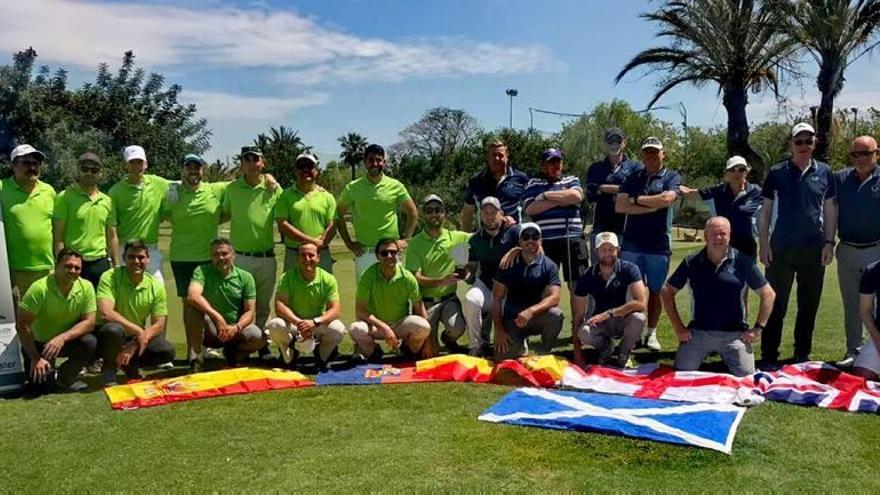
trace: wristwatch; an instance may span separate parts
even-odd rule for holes
[[[827,239],[823,242],[826,244],[828,244],[832,246],[830,247],[835,247],[836,243],[836,241],[832,239],[833,240],[827,240]]]
[[[323,320],[320,315],[317,317],[313,318],[313,320],[312,320],[315,326],[320,326]]]
[[[760,322],[755,322],[755,323],[752,328],[756,328],[762,331],[765,329],[765,326],[759,323]]]

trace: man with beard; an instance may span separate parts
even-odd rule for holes
[[[697,253],[684,259],[663,288],[662,295],[664,306],[680,343],[675,360],[675,368],[684,371],[697,370],[706,356],[713,352],[720,354],[731,373],[737,376],[746,376],[755,373],[755,363],[752,345],[758,339],[769,317],[775,297],[775,293],[759,270],[754,258],[744,255],[730,245],[731,225],[725,217],[715,216],[707,221],[704,233],[706,247]],[[692,301],[691,321],[686,327],[683,323],[675,301],[675,294],[687,284],[689,284]],[[749,326],[742,299],[747,286],[760,296],[760,305],[755,325]]]
[[[202,316],[202,325],[194,335],[188,335],[188,340],[195,342],[203,341],[204,345],[213,348],[223,348],[223,353],[228,365],[236,366],[245,360],[249,354],[261,348],[266,343],[262,331],[254,322],[256,299],[256,285],[252,274],[234,265],[235,256],[231,242],[225,238],[215,238],[210,245],[212,260],[210,264],[199,266],[194,272],[187,293],[187,303]],[[196,372],[201,370],[202,361],[196,352],[196,359],[190,361],[191,371]]]
[[[528,351],[526,339],[533,334],[541,334],[541,345],[535,350],[539,354],[551,352],[563,325],[564,316],[558,306],[560,298],[560,282],[557,265],[540,251],[541,243],[541,229],[535,223],[524,223],[519,230],[519,245],[521,252],[511,267],[496,271],[493,288],[493,316],[495,327],[495,355],[497,359],[518,358]]]
[[[12,293],[14,305],[17,311],[20,298],[34,282],[48,275],[53,266],[52,231],[52,218],[56,193],[51,186],[39,180],[40,172],[46,155],[27,144],[15,147],[10,155],[13,176],[0,181],[0,205],[2,212],[9,268],[11,273]]]
[[[320,254],[320,267],[329,273],[333,272],[333,262],[328,244],[335,235],[336,200],[333,195],[316,184],[319,173],[317,158],[313,154],[303,153],[295,159],[296,184],[283,192],[275,206],[274,215],[278,228],[282,235],[286,248],[284,267],[285,273],[297,265],[297,248],[302,243],[307,242],[316,246]]]
[[[102,164],[100,158],[92,153],[85,153],[78,158],[79,175],[76,183],[71,185],[57,197],[54,210],[54,231],[55,249],[57,253],[65,248],[74,249],[83,256],[81,276],[96,287],[102,274],[113,266],[118,266],[118,240],[115,227],[108,224],[112,208],[112,201],[110,197],[98,190]]]
[[[340,197],[338,205],[338,230],[346,246],[355,255],[356,281],[375,261],[373,254],[369,252],[370,247],[375,245],[379,239],[386,238],[398,239],[399,235],[397,209],[402,209],[406,217],[406,222],[402,236],[397,242],[398,249],[405,250],[418,222],[418,211],[404,185],[399,181],[385,175],[384,170],[386,162],[385,150],[377,144],[371,144],[365,149],[364,160],[367,174],[347,184]],[[356,240],[352,240],[345,218],[350,211],[352,215],[352,221]]]
[[[494,197],[498,199],[504,213],[504,223],[510,225],[520,222],[521,217],[520,206],[523,192],[529,179],[527,174],[510,165],[507,145],[503,141],[496,139],[489,142],[487,146],[487,168],[475,174],[469,179],[462,210],[462,228],[469,232],[474,230],[473,217],[478,205],[487,197]]]
[[[445,218],[445,205],[440,197],[432,194],[426,197],[422,203],[424,230],[414,237],[410,244],[405,262],[406,268],[414,274],[419,284],[423,302],[426,306],[427,318],[431,326],[431,336],[430,345],[435,345],[441,322],[446,330],[439,336],[449,352],[455,353],[460,350],[456,340],[465,332],[465,321],[462,314],[462,304],[455,292],[459,281],[464,280],[465,270],[457,270],[455,257],[452,251],[466,247],[470,235],[466,232],[442,228]]]
[[[483,198],[480,208],[481,229],[469,239],[468,262],[466,280],[474,279],[473,285],[466,291],[463,312],[469,340],[469,355],[473,356],[488,357],[492,351],[489,343],[492,323],[491,315],[493,302],[492,293],[493,281],[501,260],[505,254],[517,245],[517,227],[504,223],[504,214],[499,200],[491,196]]]
[[[599,352],[601,364],[608,360],[613,339],[620,339],[615,358],[609,363],[621,368],[627,365],[631,352],[639,341],[646,320],[647,294],[641,273],[635,264],[619,259],[619,240],[614,232],[603,232],[596,235],[595,240],[598,261],[577,282],[572,305],[572,338],[575,363],[583,367],[585,363],[581,346],[585,343]],[[593,299],[593,315],[586,318],[589,297]]]

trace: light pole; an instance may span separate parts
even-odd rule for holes
[[[509,128],[513,129],[512,128],[512,118],[513,98],[518,95],[518,90],[513,88],[509,88],[504,91],[509,97]]]
[[[859,135],[858,120],[858,108],[854,107],[850,108],[852,112],[854,117],[853,126],[853,130],[854,138],[858,136]]]

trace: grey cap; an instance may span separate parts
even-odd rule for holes
[[[489,204],[499,210],[503,209],[502,208],[500,202],[496,197],[488,196],[483,198],[483,199],[480,203],[480,207],[481,209]]]
[[[437,195],[435,194],[430,194],[423,199],[421,203],[423,207],[432,202],[439,202],[443,207],[444,203],[443,200]]]
[[[606,129],[604,136],[605,143],[617,141],[621,141],[626,138],[625,134],[621,129],[616,127]]]

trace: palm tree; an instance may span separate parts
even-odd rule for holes
[[[817,135],[818,142],[815,153],[818,158],[827,161],[830,151],[834,101],[843,88],[845,70],[854,62],[875,48],[880,42],[876,37],[880,23],[880,0],[796,0],[794,7],[789,1],[781,2],[780,7],[795,11],[792,15],[786,17],[784,27],[815,60],[819,67],[817,86],[821,96],[820,105],[816,113]]]
[[[295,182],[295,159],[299,154],[311,152],[312,147],[305,144],[297,131],[282,125],[278,128],[271,127],[268,135],[260,133],[253,143],[262,150],[269,171],[284,188]]]
[[[339,156],[343,161],[351,167],[351,181],[355,180],[357,167],[359,163],[363,161],[364,155],[368,142],[366,138],[357,133],[351,132],[338,138],[342,151]]]
[[[789,61],[796,43],[778,30],[779,9],[772,8],[770,0],[675,0],[667,2],[656,12],[642,14],[643,18],[659,23],[661,31],[658,36],[670,39],[669,46],[650,48],[639,53],[624,66],[615,79],[616,84],[634,68],[645,66],[651,71],[667,72],[647,107],[652,107],[667,91],[687,82],[700,88],[710,82],[716,83],[727,113],[727,150],[730,155],[737,154],[745,156],[759,172],[763,170],[764,160],[749,146],[749,126],[746,113],[748,91],[759,92],[769,87],[778,98],[780,74],[790,69]]]

